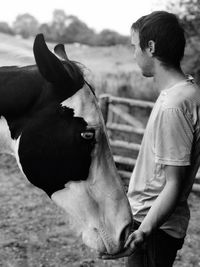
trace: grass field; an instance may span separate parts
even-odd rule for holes
[[[20,172],[14,159],[3,154],[0,158],[0,221],[0,266],[3,267],[99,267],[120,267],[124,266],[124,259],[112,261],[103,261],[97,258],[96,253],[85,246],[80,239],[73,234],[64,215],[42,191],[32,186]],[[200,266],[200,255],[199,251],[200,245],[200,213],[199,206],[200,196],[192,193],[189,200],[191,211],[191,219],[187,237],[182,251],[178,255],[174,267],[196,267]]]
[[[104,261],[97,259],[96,253],[83,245],[80,239],[73,235],[63,213],[52,203],[44,193],[31,185],[22,175],[17,167],[15,160],[11,157],[0,155],[0,266],[5,267],[62,267],[66,266],[71,267],[120,267],[124,266],[124,260],[112,261]],[[147,81],[142,78],[138,72],[132,58],[131,51],[127,48],[122,47],[108,48],[91,48],[84,46],[72,45],[67,48],[69,58],[82,62],[88,68],[87,73],[88,78],[94,83],[98,94],[108,92],[117,95],[142,97],[147,99],[156,97],[156,92],[151,93],[152,88],[151,81]],[[191,219],[185,244],[182,250],[178,255],[174,267],[196,267],[200,266],[200,210],[199,206],[200,200],[200,196],[196,194],[191,193],[189,200],[191,211]],[[32,54],[32,44],[33,40],[25,40],[0,34],[0,65],[20,65],[33,64],[34,60]]]

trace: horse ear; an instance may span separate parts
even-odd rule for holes
[[[33,47],[34,56],[39,70],[43,77],[48,81],[52,83],[61,84],[65,82],[71,83],[70,78],[62,63],[60,61],[48,48],[45,42],[43,34],[38,34],[35,39]]]
[[[48,48],[45,42],[43,34],[38,34],[35,39],[33,47],[34,56],[39,70],[42,76],[48,81],[63,89],[56,93],[66,98],[71,96],[77,91],[82,88],[85,81],[84,80],[83,74],[80,68],[73,62],[68,59],[63,45],[58,45],[56,49],[57,53],[65,60],[65,62],[61,62]]]
[[[77,64],[79,62],[76,62],[76,63],[70,60],[69,59],[66,53],[65,48],[63,44],[58,44],[54,47],[54,51],[57,56],[65,63],[65,68],[70,76],[73,80],[76,85],[77,88],[81,88],[85,82],[83,75],[83,73],[81,69]]]
[[[65,61],[69,61],[68,57],[66,53],[65,48],[63,44],[59,44],[55,46],[54,49],[55,54],[62,60]]]
[[[72,96],[74,94],[82,87],[84,83],[84,79],[82,73],[77,66],[70,61],[63,63],[49,50],[45,42],[43,34],[38,34],[35,39],[33,47],[34,56],[39,70],[42,76],[48,81],[54,84],[56,88],[58,87],[61,89],[56,92],[60,97],[61,99],[65,99]]]

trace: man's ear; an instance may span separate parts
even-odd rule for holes
[[[148,43],[147,52],[150,57],[154,57],[153,56],[155,52],[155,42],[152,40],[151,39]]]

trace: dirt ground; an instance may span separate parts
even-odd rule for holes
[[[64,215],[48,198],[43,192],[34,187],[23,177],[18,169],[14,159],[1,154],[0,159],[0,267],[63,267],[67,266],[72,267],[91,267],[95,266],[100,267],[117,267],[124,266],[124,260],[110,261],[104,261],[97,259],[95,252],[89,249],[76,237],[72,233],[69,228]],[[174,267],[200,267],[200,195],[192,193],[190,197],[191,216],[191,220],[186,241],[182,250],[178,255]]]

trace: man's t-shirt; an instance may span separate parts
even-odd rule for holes
[[[185,236],[190,216],[187,199],[192,187],[193,182],[200,164],[200,89],[190,81],[183,81],[168,89],[162,91],[157,100],[150,116],[145,132],[135,167],[129,185],[128,196],[131,206],[134,219],[141,222],[164,187],[166,182],[165,169],[165,165],[180,166],[188,166],[186,176],[184,180],[180,200],[174,212],[160,228],[172,236],[179,238],[183,238]]]

